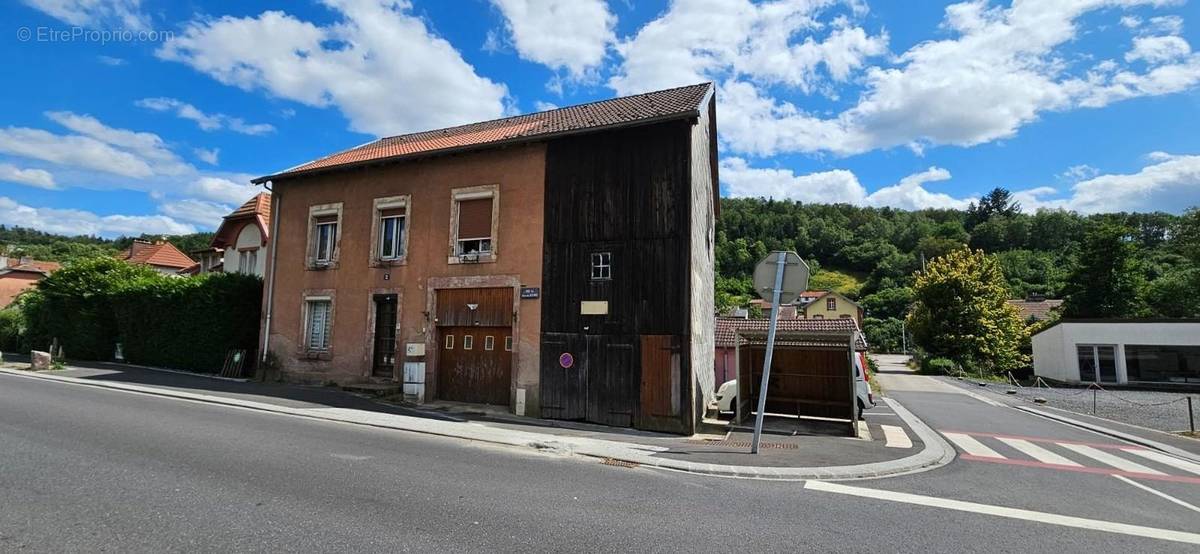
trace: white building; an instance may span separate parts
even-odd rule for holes
[[[243,273],[264,276],[266,260],[265,251],[268,243],[271,212],[271,194],[263,192],[255,196],[225,218],[215,234],[210,248],[196,253],[200,259],[200,273],[216,272]]]
[[[1069,383],[1153,383],[1200,384],[1200,320],[1131,320],[1098,319],[1094,320],[1063,320],[1032,336],[1033,365],[1035,374],[1044,378]]]

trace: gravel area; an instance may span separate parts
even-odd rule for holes
[[[1130,390],[1096,390],[1094,396],[1092,390],[1077,388],[1014,387],[998,383],[989,383],[985,388],[969,380],[960,381],[947,376],[944,380],[978,393],[982,392],[1011,401],[1018,401],[1036,405],[1033,400],[1037,397],[1047,399],[1044,405],[1083,414],[1094,415],[1124,423],[1170,432],[1180,432],[1189,430],[1187,394],[1183,393]],[[1200,426],[1200,394],[1192,393],[1197,426]],[[1017,393],[1013,396],[1005,392],[1010,389],[1016,389]]]

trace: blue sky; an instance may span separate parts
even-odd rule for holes
[[[139,0],[25,0],[0,6],[7,29],[1,56],[6,101],[0,104],[0,223],[106,236],[212,230],[222,215],[255,193],[248,180],[370,139],[709,80],[717,84],[723,194],[914,208],[960,206],[997,185],[1014,190],[1026,209],[1180,211],[1200,201],[1200,52],[1200,8],[1182,0],[1053,0],[956,3],[810,0],[673,0],[520,0],[223,2]]]

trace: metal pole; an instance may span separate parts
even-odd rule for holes
[[[907,356],[907,351],[906,328],[906,322],[903,318],[901,321],[902,325],[902,354]]]
[[[1191,396],[1187,396],[1188,405],[1188,409],[1190,432],[1194,435],[1196,432],[1195,421],[1194,417],[1193,404],[1193,400]]]
[[[757,411],[752,443],[751,453],[756,455],[759,451],[761,433],[763,425],[770,371],[776,334],[780,300],[787,255],[783,252],[777,252],[775,280],[772,297],[772,309],[769,323],[767,343],[760,386]]]
[[[1097,396],[1098,390],[1095,388],[1093,388],[1093,415],[1096,415],[1097,411],[1096,407],[1097,405]]]

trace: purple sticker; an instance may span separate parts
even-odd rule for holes
[[[574,358],[572,354],[567,352],[561,353],[558,359],[559,363],[562,368],[567,369],[573,367],[574,363]]]

